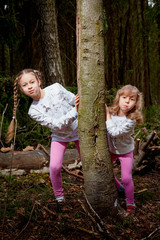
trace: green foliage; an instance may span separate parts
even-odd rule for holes
[[[109,106],[111,106],[115,97],[117,90],[116,88],[111,88],[110,90],[106,90],[106,104]]]
[[[159,130],[160,130],[160,106],[154,105],[153,105],[147,109],[146,108],[144,112],[145,116],[145,121],[146,123],[150,123],[150,127],[149,124],[147,127],[153,128],[153,125],[155,130],[155,128]]]
[[[148,133],[150,133],[154,130],[156,131],[159,136],[160,134],[160,107],[158,104],[157,106],[153,105],[152,106],[148,107],[150,108],[144,109],[144,124],[135,127],[135,135],[140,129],[145,128],[146,128]],[[143,131],[140,131],[137,137],[141,139],[142,140],[146,140],[146,137]],[[158,140],[158,144],[160,144],[160,140]]]
[[[10,46],[15,44],[18,39],[19,35],[19,28],[20,26],[17,20],[16,16],[14,3],[9,1],[7,4],[1,4],[1,14],[2,14],[0,18],[0,42],[4,44],[5,43],[6,43]]]
[[[70,86],[66,87],[67,90],[75,94],[75,96],[78,92],[78,88],[74,86]]]

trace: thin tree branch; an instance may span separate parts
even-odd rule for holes
[[[159,231],[160,229],[160,227],[157,228],[151,233],[146,237],[140,240],[144,240],[151,239],[152,236],[156,234],[155,233]],[[158,238],[157,237],[157,239],[158,239]]]
[[[1,139],[2,133],[2,128],[4,117],[4,115],[8,106],[8,103],[7,103],[3,112],[2,115],[0,127],[0,141],[3,147],[4,147],[4,145]]]
[[[30,216],[28,221],[26,225],[22,230],[14,239],[15,240],[23,233],[21,232],[25,232],[24,231],[28,226],[30,222],[35,206],[35,203],[34,203]]]

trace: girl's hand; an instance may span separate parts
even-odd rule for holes
[[[105,103],[106,115],[106,121],[110,119],[111,119],[111,117],[109,112],[109,108]]]
[[[79,94],[76,94],[75,99],[75,109],[78,113],[79,100],[80,100]]]

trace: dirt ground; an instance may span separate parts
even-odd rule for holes
[[[118,240],[143,240],[147,239],[160,240],[160,192],[159,183],[160,179],[159,170],[159,159],[155,166],[151,169],[147,169],[143,172],[136,173],[133,177],[135,188],[135,194],[136,212],[134,217],[127,217],[122,219],[110,218],[106,218],[102,219],[104,224],[101,232],[98,226],[99,220],[93,217],[89,216],[86,210],[85,198],[83,194],[83,180],[80,179],[63,172],[63,184],[66,201],[64,204],[57,205],[53,195],[53,191],[50,184],[49,174],[30,174],[24,177],[16,177],[12,179],[12,185],[8,188],[6,179],[2,177],[0,178],[1,186],[0,190],[1,198],[0,202],[1,206],[0,235],[1,239],[6,240],[14,240],[18,239],[29,240],[75,240],[113,239]],[[121,207],[125,208],[125,196],[120,196],[119,201]],[[119,167],[117,164],[114,168],[115,174],[119,174]],[[6,196],[8,192],[8,199]]]

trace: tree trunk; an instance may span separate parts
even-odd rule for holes
[[[80,100],[79,113],[79,129],[80,147],[82,162],[84,177],[84,184],[86,196],[93,208],[101,215],[106,215],[112,211],[117,195],[113,174],[112,164],[111,164],[106,135],[105,116],[105,90],[104,67],[104,50],[103,27],[103,8],[101,0],[79,0],[77,3],[77,72]]]
[[[143,48],[144,66],[144,78],[143,82],[144,86],[143,85],[145,105],[147,107],[149,107],[151,104],[150,85],[149,62],[149,58],[148,54],[149,50],[148,45],[148,40],[146,24],[145,14],[146,8],[146,2],[145,0],[141,0],[141,16],[142,20],[143,38]]]
[[[41,34],[42,50],[44,66],[44,69],[46,84],[49,85],[55,82],[59,82],[60,84],[64,85],[64,81],[62,67],[60,53],[58,37],[57,25],[57,21],[55,7],[55,0],[40,0],[36,2],[39,10],[41,23]]]

